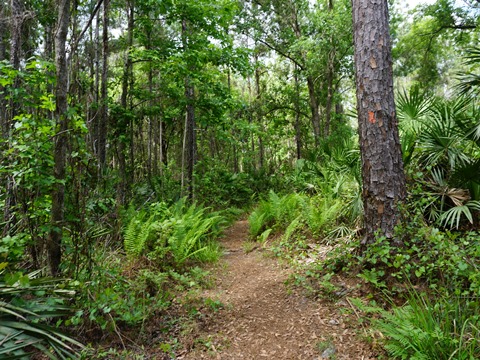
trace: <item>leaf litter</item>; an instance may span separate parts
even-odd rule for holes
[[[302,294],[302,289],[290,289],[285,284],[293,270],[280,264],[274,259],[265,256],[259,251],[246,252],[241,249],[248,236],[248,222],[243,219],[228,229],[222,241],[225,251],[222,266],[218,266],[216,285],[213,289],[205,290],[202,296],[224,304],[223,308],[205,319],[194,333],[189,334],[190,339],[183,339],[184,349],[178,353],[176,359],[182,360],[215,359],[234,360],[239,359],[274,359],[278,360],[295,359],[307,360],[328,359],[376,359],[377,355],[370,345],[362,338],[361,329],[351,312],[342,310],[348,309],[348,305],[344,300],[337,303],[321,299],[313,299]]]

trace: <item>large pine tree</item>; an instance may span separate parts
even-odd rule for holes
[[[400,220],[400,213],[397,205],[405,199],[406,191],[405,180],[394,100],[392,63],[391,54],[391,44],[389,32],[387,0],[352,0],[354,35],[357,105],[361,154],[362,159],[363,197],[366,235],[365,244],[373,242],[376,231],[392,240],[395,245],[401,245],[400,240],[394,239],[394,228]]]

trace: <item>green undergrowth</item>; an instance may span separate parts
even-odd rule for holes
[[[361,239],[355,237],[354,226],[349,217],[345,198],[326,197],[321,195],[292,194],[281,196],[271,193],[259,205],[249,218],[251,236],[258,241],[265,242],[275,233],[278,240],[271,248],[275,254],[287,259],[297,267],[288,284],[303,287],[311,296],[336,301],[346,296],[362,296],[363,301],[351,299],[365,315],[361,320],[370,327],[372,336],[380,343],[391,359],[480,359],[480,322],[478,312],[480,297],[480,233],[474,230],[439,227],[424,217],[423,199],[413,200],[405,211],[410,218],[396,229],[395,237],[403,241],[403,247],[394,247],[386,237],[378,236],[374,243],[367,246],[361,245]],[[357,279],[357,286],[343,286],[346,278]],[[328,254],[326,258],[318,254],[327,248]]]
[[[325,243],[337,238],[339,234],[349,239],[353,234],[355,222],[348,221],[351,214],[351,208],[346,206],[343,198],[334,198],[321,195],[310,196],[299,193],[294,193],[281,196],[270,190],[267,198],[261,201],[249,217],[249,230],[251,238],[265,242],[270,234],[283,233],[283,243],[287,248],[289,243],[294,243],[303,237],[307,237],[318,243]]]
[[[392,359],[475,359],[480,357],[478,304],[480,300],[480,233],[472,231],[463,232],[443,230],[427,225],[421,221],[421,217],[416,217],[397,229],[396,237],[404,239],[404,247],[394,247],[385,237],[378,237],[374,243],[365,248],[361,245],[359,240],[338,246],[325,261],[314,262],[304,266],[294,279],[295,283],[304,286],[313,294],[324,298],[337,300],[343,295],[334,279],[338,277],[358,277],[362,286],[361,294],[376,305],[367,308],[371,317],[374,313],[377,320],[370,323],[371,328],[382,334],[379,341]]]
[[[32,357],[35,352],[39,352],[51,359],[75,358],[77,351],[84,346],[68,334],[63,328],[59,328],[63,318],[72,314],[71,300],[75,294],[70,285],[61,279],[42,277],[41,270],[25,273],[18,271],[14,273],[6,271],[8,263],[2,262],[0,266],[0,359],[27,359]]]
[[[470,297],[437,295],[436,297],[426,296],[425,293],[420,294],[410,288],[407,297],[407,301],[401,306],[395,306],[390,310],[386,310],[373,302],[366,304],[358,299],[350,299],[362,314],[362,320],[371,326],[373,337],[376,332],[382,334],[382,343],[389,356],[394,359],[409,359],[428,360],[432,359],[445,360],[454,359],[465,360],[478,359],[480,355],[480,317],[478,313],[479,299]]]
[[[228,219],[219,212],[209,212],[209,209],[193,204],[187,206],[186,199],[181,199],[170,207],[165,203],[153,203],[146,209],[138,212],[129,220],[124,233],[124,247],[127,255],[133,257],[145,256],[152,261],[160,266],[171,266],[179,269],[189,260],[204,262],[216,261],[221,253],[218,245],[215,240],[221,233],[223,228],[228,224]]]
[[[222,233],[223,229],[234,221],[240,211],[233,209],[222,212],[214,212],[207,208],[196,204],[188,204],[184,198],[171,205],[164,203],[152,203],[140,210],[129,208],[125,214],[124,242],[123,248],[111,249],[106,248],[97,252],[92,273],[79,274],[79,294],[76,299],[80,309],[67,321],[67,325],[71,325],[100,332],[111,337],[122,336],[133,337],[139,344],[147,342],[152,331],[152,323],[170,314],[174,319],[171,325],[163,324],[164,332],[161,337],[166,344],[174,341],[176,335],[169,328],[185,317],[197,316],[197,308],[203,307],[216,309],[222,306],[214,301],[203,303],[200,299],[201,289],[211,287],[213,283],[211,274],[206,268],[207,264],[215,263],[223,253],[217,240]],[[85,358],[102,358],[105,354],[98,349],[91,348],[85,351]]]

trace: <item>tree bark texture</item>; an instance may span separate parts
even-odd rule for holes
[[[373,242],[377,231],[393,241],[394,245],[401,245],[400,241],[394,238],[394,228],[399,222],[401,218],[398,206],[405,198],[406,194],[405,180],[394,100],[391,49],[388,20],[388,9],[387,0],[352,0],[353,12],[357,105],[362,166],[364,215],[366,235],[364,245]]]
[[[68,101],[67,97],[68,89],[68,71],[66,53],[66,41],[70,17],[70,0],[57,0],[58,16],[55,37],[55,57],[57,82],[55,90],[56,100],[56,107],[55,114],[57,129],[57,133],[54,139],[54,176],[56,180],[52,192],[51,228],[48,246],[48,253],[50,270],[53,275],[59,275],[62,252],[61,249],[61,244],[63,232],[65,188],[64,184],[65,176],[66,158],[68,122],[67,112],[68,108]]]

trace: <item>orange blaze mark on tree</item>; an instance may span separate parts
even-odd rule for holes
[[[373,124],[376,122],[375,115],[373,111],[369,111],[368,114],[368,121]]]

